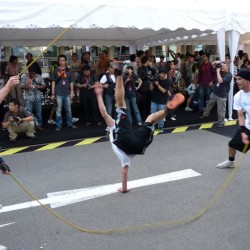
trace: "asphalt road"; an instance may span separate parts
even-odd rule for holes
[[[216,164],[227,159],[227,144],[235,129],[233,125],[230,129],[224,128],[213,131],[196,130],[173,134],[163,134],[156,137],[144,156],[136,157],[129,171],[129,180],[134,180],[190,169],[200,174],[199,176],[135,188],[125,195],[114,191],[112,194],[53,208],[58,214],[80,227],[94,230],[120,228],[138,226],[147,224],[154,225],[159,222],[177,221],[193,217],[206,208],[230,174],[232,170],[215,169]],[[222,195],[203,217],[196,221],[188,224],[167,226],[105,235],[101,235],[81,232],[68,226],[49,213],[41,206],[2,212],[11,205],[27,202],[31,200],[23,190],[14,182],[10,176],[1,176],[0,203],[4,206],[0,212],[0,245],[7,246],[9,250],[34,250],[38,249],[55,250],[88,250],[92,249],[99,250],[142,250],[149,249],[192,250],[196,249],[207,250],[248,250],[250,245],[249,186],[250,171],[249,166],[250,154],[246,154],[235,177]],[[121,182],[121,167],[108,142],[102,142],[85,146],[66,147],[47,151],[21,153],[5,157],[5,161],[12,167],[13,174],[30,190],[40,199],[47,198],[47,194],[60,191],[80,189]]]

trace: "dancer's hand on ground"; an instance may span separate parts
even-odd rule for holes
[[[9,174],[11,171],[8,165],[4,163],[3,162],[0,166],[0,170],[1,169],[3,174]]]
[[[94,87],[95,94],[98,95],[102,95],[103,93],[103,85],[100,83],[96,83]]]
[[[120,188],[116,190],[122,193],[126,193],[130,191],[130,189],[123,190],[122,186],[121,188]]]

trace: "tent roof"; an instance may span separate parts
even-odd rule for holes
[[[185,39],[191,39],[194,35],[198,37],[205,33],[210,34],[223,28],[226,31],[231,30],[235,30],[242,34],[250,31],[250,26],[248,8],[243,8],[240,6],[249,6],[248,1],[244,2],[231,4],[225,0],[210,0],[204,9],[204,0],[177,0],[171,5],[166,1],[161,1],[157,0],[153,2],[127,0],[126,2],[112,0],[108,1],[93,0],[87,2],[80,0],[73,0],[65,2],[61,0],[45,0],[41,1],[27,0],[1,0],[0,5],[0,46],[15,46],[19,45],[32,46],[43,46],[47,45],[66,28],[71,28],[56,44],[59,46],[70,45],[92,45],[121,46],[121,45],[138,47],[144,45],[153,46],[161,44],[166,44]]]

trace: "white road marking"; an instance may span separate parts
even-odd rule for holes
[[[117,184],[112,184],[86,188],[70,190],[63,191],[50,193],[47,194],[48,198],[38,200],[45,205],[50,204],[51,208],[55,208],[75,203],[100,197],[118,192],[117,190],[121,185],[121,183],[115,183]],[[179,171],[150,177],[131,181],[128,182],[128,188],[135,188],[152,185],[178,180],[194,177],[200,176],[201,174],[191,169],[187,169],[185,170]],[[3,207],[0,209],[0,213],[8,212],[28,208],[40,206],[40,204],[36,201],[30,201],[32,202],[27,202]]]
[[[0,225],[0,228],[10,225],[17,223],[15,222],[11,222],[13,223],[9,223]]]

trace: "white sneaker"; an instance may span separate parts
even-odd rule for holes
[[[52,118],[52,120],[48,120],[47,123],[49,124],[53,124],[54,126],[55,122]]]
[[[80,120],[78,119],[80,118],[73,117],[72,118],[72,122],[74,123]]]
[[[235,166],[235,161],[233,161],[225,160],[224,162],[220,163],[215,167],[219,168],[234,168]]]
[[[177,119],[174,117],[169,118],[173,121],[175,121]]]
[[[192,111],[194,110],[188,107],[185,107],[185,111]]]

